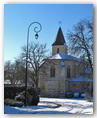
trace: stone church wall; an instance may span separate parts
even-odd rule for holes
[[[59,47],[59,53],[63,53],[67,54],[67,46],[65,45],[57,45],[55,46],[56,45],[52,46],[52,55],[54,55],[58,53],[57,50]]]
[[[65,60],[46,60],[44,64],[42,65],[40,73],[40,82],[39,82],[40,84],[41,96],[52,97],[64,97],[65,93],[70,91],[73,92],[82,92],[84,91],[82,85],[78,82],[68,82],[70,83],[66,82],[69,80],[67,79],[74,78],[80,75],[80,71],[81,69],[78,62],[77,61]],[[51,77],[50,75],[50,71],[51,67],[55,67],[55,77]],[[67,78],[67,68],[70,67],[71,73],[71,74],[70,78]],[[64,61],[65,62],[65,66],[63,68],[61,65],[61,61]]]
[[[94,83],[90,82],[71,82],[67,83],[69,84],[68,88],[68,92],[74,92],[72,93],[76,92],[83,93],[87,92],[91,92],[92,90],[92,84]]]

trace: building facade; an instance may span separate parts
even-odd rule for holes
[[[76,92],[83,93],[87,91],[87,90],[91,92],[92,92],[93,85],[93,81],[92,77],[91,70],[89,70],[88,63],[82,62],[81,59],[79,59],[70,55],[68,55],[68,47],[65,40],[61,27],[60,27],[57,34],[56,38],[53,44],[52,45],[52,56],[44,60],[44,61],[40,67],[40,82],[39,80],[40,94],[41,96],[50,97],[65,97],[65,94],[68,92]]]

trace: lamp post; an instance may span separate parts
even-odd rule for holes
[[[37,40],[39,35],[37,34],[41,31],[42,27],[40,23],[38,22],[33,22],[29,25],[27,33],[27,42],[26,55],[26,72],[25,85],[25,103],[24,103],[26,107],[27,103],[26,105],[27,99],[27,84],[28,70],[28,52],[29,38],[29,33],[30,27],[34,24],[39,25],[35,27],[34,26],[34,31],[36,34],[35,33],[35,37]]]

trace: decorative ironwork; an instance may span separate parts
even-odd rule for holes
[[[28,51],[29,37],[29,31],[31,26],[35,24],[39,26],[34,27],[34,32],[36,33],[35,36],[36,40],[37,39],[39,35],[38,34],[42,29],[42,27],[40,23],[38,22],[33,22],[29,25],[27,33],[27,44],[26,57],[26,72],[25,85],[25,103],[24,103],[26,107],[27,103],[26,105],[27,101],[27,84],[28,70]]]

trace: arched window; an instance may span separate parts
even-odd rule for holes
[[[57,53],[59,53],[59,48],[57,48]]]
[[[67,69],[67,78],[70,78],[71,76],[71,71],[69,66]]]
[[[55,77],[55,67],[51,67],[50,74],[51,77]]]

